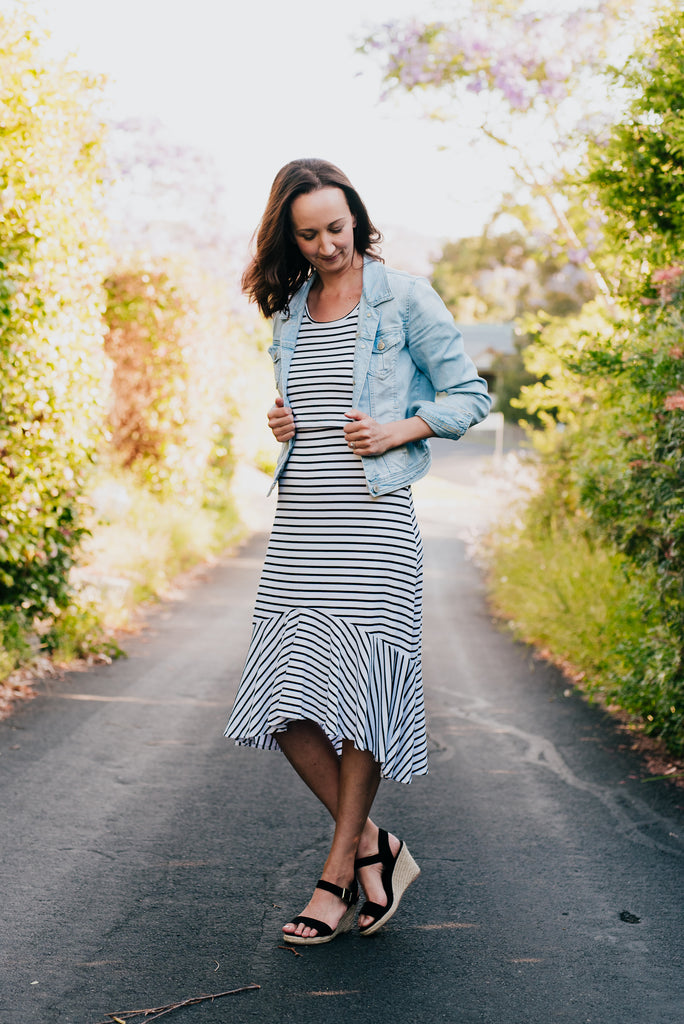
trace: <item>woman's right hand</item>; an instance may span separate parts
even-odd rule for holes
[[[295,426],[294,417],[291,409],[285,407],[282,397],[277,397],[274,406],[268,411],[268,424],[278,442],[284,442],[289,440],[295,436]]]

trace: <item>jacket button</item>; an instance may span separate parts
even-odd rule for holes
[[[382,341],[380,341],[377,346],[380,351],[384,350],[385,346],[385,343]]]

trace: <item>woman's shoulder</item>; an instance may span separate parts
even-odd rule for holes
[[[441,300],[428,279],[424,276],[412,273],[374,261],[368,261],[364,268],[364,277],[367,282],[367,293],[382,301],[390,298],[400,303],[409,315],[414,307],[421,308],[426,305],[431,308],[435,303],[441,304]]]
[[[418,275],[393,267],[385,265],[386,273],[393,278],[399,278],[409,282],[414,282],[420,280],[428,280],[421,275]]]
[[[373,259],[366,259],[364,266],[364,282],[375,292],[385,289],[396,298],[408,297],[416,288],[420,290],[426,288],[431,290],[431,286],[427,278],[404,271]]]

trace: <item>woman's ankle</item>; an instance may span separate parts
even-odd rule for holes
[[[374,824],[369,817],[359,842],[357,853],[357,858],[372,855],[378,852],[379,832],[378,826]]]

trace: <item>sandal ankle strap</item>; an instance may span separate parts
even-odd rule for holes
[[[358,900],[358,886],[355,880],[350,887],[342,887],[321,878],[316,884],[316,888],[326,891],[334,895],[349,907]]]
[[[355,859],[355,870],[374,864],[380,863],[384,866],[392,863],[393,859],[389,843],[389,839],[387,831],[383,829],[378,829],[378,845],[379,851],[377,854]]]
[[[378,854],[367,856],[368,857],[357,858],[354,863],[355,870],[377,863],[382,863],[383,859],[379,852]]]

